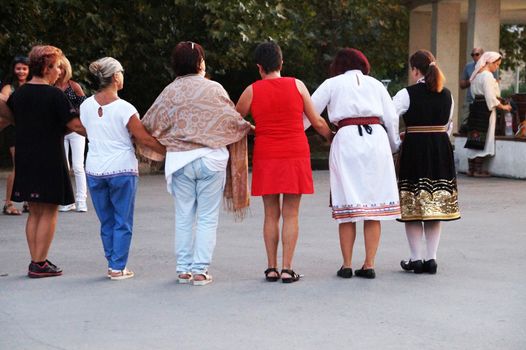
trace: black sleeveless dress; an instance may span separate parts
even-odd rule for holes
[[[447,132],[406,133],[401,149],[399,176],[398,184],[400,193],[401,219],[398,221],[446,221],[460,219],[460,214],[458,204],[458,196],[453,151]],[[429,91],[424,83],[419,83],[407,88],[410,100],[410,107],[403,116],[406,127],[417,126],[446,126],[449,121],[452,100],[450,91],[445,88],[439,93]]]
[[[78,115],[79,114],[80,106],[85,99],[86,99],[86,96],[81,96],[77,95],[71,86],[71,82],[68,82],[68,84],[67,88],[63,91],[66,96]]]

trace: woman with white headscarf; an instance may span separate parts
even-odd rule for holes
[[[87,132],[89,143],[89,149],[86,162],[87,183],[95,210],[101,224],[101,237],[108,265],[108,277],[115,281],[133,277],[134,273],[126,268],[132,235],[134,203],[138,180],[138,164],[132,140],[139,144],[150,148],[161,154],[165,154],[165,148],[145,130],[139,118],[139,114],[134,106],[118,97],[118,91],[122,89],[124,84],[124,71],[122,66],[115,58],[105,57],[90,64],[89,71],[95,77],[98,88],[96,94],[86,99],[80,106],[80,119]]]
[[[471,92],[474,97],[474,101],[470,107],[470,113],[468,119],[468,132],[467,141],[464,147],[468,148],[467,153],[469,167],[467,176],[486,177],[490,176],[489,172],[483,170],[484,159],[495,154],[495,139],[496,109],[507,111],[511,111],[511,106],[502,103],[500,97],[500,91],[498,83],[492,74],[499,69],[502,58],[500,54],[496,52],[486,52],[481,57],[477,63],[470,79],[471,83]]]

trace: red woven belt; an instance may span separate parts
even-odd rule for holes
[[[381,124],[381,119],[378,117],[359,117],[357,118],[349,118],[343,119],[338,122],[338,128],[340,128],[351,125],[364,125]]]

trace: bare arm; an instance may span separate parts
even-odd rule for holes
[[[467,70],[468,65],[467,64],[464,68],[459,81],[459,85],[461,89],[465,89],[470,87],[471,83],[470,82],[470,75]]]
[[[499,109],[510,112],[512,110],[512,106],[509,104],[503,104],[501,103],[495,107],[498,109]]]
[[[327,140],[330,141],[332,138],[333,134],[326,122],[316,111],[315,109],[308,90],[302,81],[296,79],[296,83],[298,90],[302,96],[304,107],[304,112],[307,117],[315,130]]]
[[[240,97],[236,105],[236,111],[241,114],[243,118],[247,116],[250,113],[253,95],[252,85],[249,85],[244,91]],[[255,126],[251,124],[251,129],[248,133],[252,135],[255,134]]]
[[[10,122],[5,119],[1,117],[0,118],[0,131],[1,131],[6,127],[11,124]]]
[[[148,133],[144,126],[141,122],[137,114],[134,114],[129,120],[127,127],[133,136],[136,142],[142,146],[146,147],[151,149],[157,153],[164,155],[166,154],[166,148],[156,139]]]
[[[81,86],[77,82],[71,81],[70,82],[71,86],[73,90],[77,96],[85,96],[84,92],[83,91]]]
[[[11,94],[11,85],[7,84],[5,86],[4,85],[0,91],[0,94],[3,96],[0,96],[4,101],[7,101],[7,99]]]
[[[87,133],[85,129],[80,120],[80,118],[76,117],[75,117],[66,124],[67,128],[74,132],[86,137],[87,135]]]
[[[246,117],[250,112],[252,102],[253,94],[252,85],[249,85],[244,91],[240,97],[236,105],[236,109],[238,113],[240,113],[242,117]]]
[[[460,88],[463,89],[469,88],[471,84],[469,80],[465,80],[461,79],[459,82]]]
[[[0,130],[2,130],[7,126],[11,124],[14,124],[14,120],[11,111],[3,99],[0,99]]]

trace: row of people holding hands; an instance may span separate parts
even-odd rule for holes
[[[262,197],[264,206],[263,236],[268,259],[264,277],[268,281],[296,282],[302,277],[291,267],[299,231],[298,215],[302,195],[314,192],[309,147],[304,130],[309,124],[332,144],[329,159],[332,218],[337,220],[343,261],[336,274],[343,278],[358,277],[375,278],[375,258],[381,236],[381,221],[395,219],[404,222],[411,253],[410,259],[400,261],[403,269],[417,273],[437,271],[436,255],[440,238],[441,222],[460,219],[453,153],[449,139],[453,107],[452,94],[443,86],[444,78],[432,54],[424,50],[417,51],[410,58],[411,75],[415,84],[402,90],[392,99],[381,82],[369,76],[370,66],[364,54],[357,49],[345,48],[338,51],[331,65],[331,76],[311,95],[301,80],[281,76],[283,59],[280,47],[274,42],[264,42],[255,49],[255,64],[262,78],[246,88],[235,106],[221,84],[205,78],[206,65],[204,49],[199,44],[188,41],[177,44],[172,53],[172,67],[176,77],[161,93],[141,120],[135,107],[117,96],[124,85],[124,68],[115,58],[105,57],[91,63],[89,70],[99,84],[96,94],[82,101],[77,111],[62,91],[52,86],[59,76],[64,53],[54,46],[35,46],[28,55],[32,79],[16,90],[1,107],[1,124],[16,123],[16,171],[12,196],[13,201],[28,201],[30,206],[26,232],[31,259],[27,276],[36,278],[62,275],[62,270],[47,259],[53,237],[59,205],[69,205],[75,202],[63,148],[64,127],[88,138],[90,143],[85,168],[87,184],[100,225],[100,232],[108,267],[107,276],[114,281],[135,276],[127,264],[133,229],[134,204],[137,187],[138,163],[134,142],[139,156],[164,164],[168,192],[175,198],[175,252],[177,260],[177,281],[205,286],[213,280],[209,270],[215,245],[221,202],[226,201],[226,209],[241,219],[248,208],[250,195]],[[366,255],[362,265],[353,271],[352,259],[357,223],[363,221]],[[249,194],[246,137],[248,133],[255,133],[251,189]],[[399,136],[399,116],[404,117],[405,133],[403,144]],[[397,152],[399,171],[397,180],[393,156]],[[280,267],[277,252],[281,240],[283,255]],[[332,129],[320,115],[326,109]],[[250,113],[255,125],[244,119]]]

